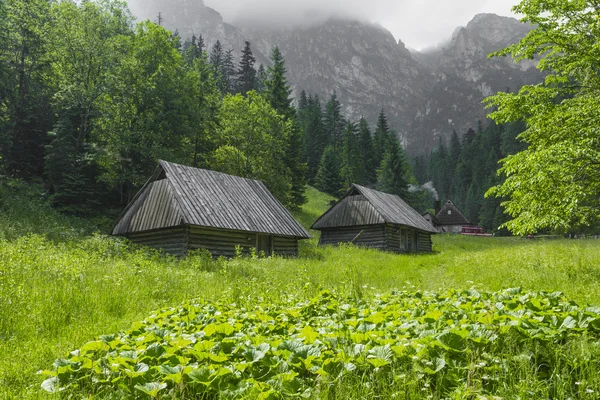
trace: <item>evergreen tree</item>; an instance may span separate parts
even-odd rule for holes
[[[181,53],[183,48],[182,41],[181,37],[177,29],[172,33],[172,45],[177,51]]]
[[[185,41],[183,49],[183,53],[184,59],[188,65],[193,65],[194,61],[202,57],[203,53],[202,47],[194,34],[191,39]]]
[[[308,105],[306,110],[302,113],[304,122],[303,126],[304,136],[304,158],[307,163],[307,178],[310,184],[314,184],[320,165],[324,150],[327,145],[323,121],[323,110],[318,95],[314,97],[310,96],[307,101]]]
[[[220,71],[224,63],[224,57],[223,48],[221,43],[218,39],[212,47],[210,54],[209,61],[215,70],[216,71]]]
[[[374,151],[374,159],[375,165],[380,166],[384,156],[387,152],[390,134],[390,130],[386,115],[385,116],[384,110],[381,110],[378,119],[373,141]]]
[[[229,49],[225,54],[222,64],[222,68],[221,70],[223,82],[222,87],[224,93],[235,94],[236,70],[234,60],[233,49]]]
[[[341,111],[341,104],[337,97],[335,90],[325,107],[324,122],[324,126],[327,143],[332,145],[334,149],[340,149],[342,142],[342,133],[345,123]]]
[[[237,91],[243,95],[245,95],[256,87],[256,71],[254,67],[256,60],[252,52],[250,42],[246,41],[239,64],[237,75]]]
[[[255,90],[259,92],[263,92],[267,90],[266,83],[269,79],[269,75],[263,64],[261,63],[257,71],[255,85]]]
[[[322,156],[317,176],[316,177],[315,184],[316,188],[323,192],[338,198],[344,194],[345,185],[341,175],[338,153],[333,146],[329,145],[325,149]]]
[[[290,96],[292,91],[287,82],[285,61],[278,47],[275,47],[272,52],[271,58],[273,66],[268,68],[268,77],[264,82],[266,90],[266,96],[274,109],[288,118],[292,118],[295,113],[292,103],[293,100]]]
[[[377,189],[386,193],[394,194],[404,199],[408,199],[408,182],[406,178],[408,165],[404,151],[399,142],[396,141],[386,152],[379,168],[377,178]]]
[[[373,141],[372,134],[367,121],[363,116],[359,122],[359,135],[358,139],[359,147],[361,152],[360,157],[361,164],[360,165],[363,171],[361,175],[361,179],[359,183],[362,185],[371,185],[376,183],[377,175],[377,171],[376,158],[374,152]]]
[[[307,109],[308,107],[308,99],[305,90],[302,90],[299,101],[298,106],[299,111],[303,111]]]
[[[424,155],[420,155],[414,158],[414,165],[415,177],[419,184],[424,184],[428,181],[427,166],[427,161]]]
[[[277,46],[273,50],[271,58],[273,66],[269,67],[266,79],[262,77],[264,84],[265,97],[271,105],[271,107],[293,124],[289,139],[286,160],[286,165],[291,173],[291,189],[290,194],[292,199],[290,203],[294,205],[294,208],[299,208],[306,200],[304,196],[306,182],[305,178],[307,166],[302,161],[302,151],[303,147],[301,126],[297,122],[295,118],[295,112],[290,95],[292,90],[288,85],[286,74],[285,61]]]
[[[361,151],[358,133],[358,128],[356,124],[352,122],[348,122],[343,132],[342,145],[341,175],[346,187],[349,188],[354,183],[360,184],[365,180],[364,176],[365,172],[363,159],[363,155]]]

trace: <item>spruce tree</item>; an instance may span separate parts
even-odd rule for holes
[[[348,122],[343,132],[342,145],[342,155],[341,174],[347,188],[354,183],[360,184],[365,180],[364,176],[365,172],[363,158],[360,145],[358,133],[358,128],[356,124],[352,122]]]
[[[237,75],[237,92],[246,95],[246,93],[254,89],[256,85],[256,70],[253,68],[256,61],[251,49],[251,42],[246,41],[239,64]]]
[[[233,49],[229,49],[225,54],[222,64],[222,74],[223,78],[222,89],[223,93],[235,94],[236,78],[236,71],[233,52]]]
[[[339,197],[343,195],[345,187],[341,174],[338,153],[333,146],[329,145],[324,150],[317,176],[315,186],[319,190],[335,197]]]
[[[408,165],[404,151],[399,142],[397,140],[386,152],[382,160],[381,165],[378,171],[377,180],[377,189],[384,192],[397,195],[406,200],[408,196],[408,182],[406,178],[408,170],[407,169]]]
[[[224,57],[223,48],[221,43],[218,39],[212,47],[209,58],[209,61],[215,70],[220,70],[223,65]]]
[[[305,90],[302,90],[300,96],[299,102],[298,103],[298,107],[299,111],[303,111],[307,109],[308,107],[308,99]]]
[[[268,68],[268,77],[265,81],[266,95],[272,107],[280,113],[288,118],[290,118],[294,116],[295,111],[292,105],[292,99],[290,96],[292,91],[287,82],[285,61],[278,47],[275,47],[272,52],[271,57],[273,66]]]
[[[359,134],[358,141],[361,152],[360,159],[362,171],[360,185],[371,185],[376,183],[377,173],[377,168],[374,151],[372,134],[368,123],[364,117],[362,117],[359,122]]]
[[[202,48],[195,35],[194,34],[190,40],[186,40],[184,44],[183,51],[183,57],[188,65],[193,65],[194,61],[200,58],[203,54]]]
[[[373,141],[374,153],[374,161],[376,166],[379,167],[385,155],[388,148],[388,144],[390,135],[390,130],[386,115],[385,114],[383,108],[379,115],[376,128],[374,135]]]
[[[255,90],[259,92],[264,92],[267,90],[266,83],[269,79],[269,75],[266,70],[263,64],[261,63],[258,68],[255,83]]]
[[[305,116],[303,128],[304,132],[304,158],[307,163],[307,176],[309,183],[313,184],[318,172],[324,150],[327,145],[323,123],[323,113],[321,103],[317,94],[315,97],[309,96],[307,109],[303,113]]]
[[[344,126],[344,118],[341,112],[341,104],[337,97],[335,90],[325,108],[324,123],[325,133],[328,144],[330,144],[336,149],[340,149],[342,142],[342,133]]]
[[[268,68],[268,72],[263,79],[265,96],[274,110],[292,123],[293,127],[289,138],[286,159],[286,165],[291,173],[291,203],[298,207],[302,205],[306,200],[304,196],[306,182],[305,178],[307,166],[302,161],[302,151],[303,147],[301,126],[297,123],[295,111],[290,96],[292,90],[288,85],[286,74],[285,61],[277,46],[275,47],[271,57],[274,66]]]

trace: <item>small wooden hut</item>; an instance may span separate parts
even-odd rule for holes
[[[415,252],[432,252],[432,246],[431,235],[436,233],[432,225],[398,196],[385,193],[357,185],[353,185],[351,189],[333,206],[313,224],[312,229],[321,231],[320,245],[336,245],[342,243],[352,243],[359,246],[375,248],[387,251],[402,253]]]
[[[471,223],[453,203],[452,201],[448,200],[444,206],[437,214],[435,217],[440,230],[440,232],[451,233],[461,233],[464,226],[471,226]]]
[[[206,249],[214,256],[234,257],[238,246],[247,252],[252,248],[269,255],[298,256],[298,241],[310,237],[307,232],[269,191],[262,182],[211,171],[160,161],[158,167],[153,175],[121,214],[114,226],[112,234],[126,237],[133,242],[150,246],[178,256],[186,256],[189,250]]]

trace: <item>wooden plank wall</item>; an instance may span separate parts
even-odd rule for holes
[[[418,246],[419,252],[432,252],[432,246],[431,233],[419,232],[419,241]]]
[[[177,256],[183,256],[187,254],[186,233],[184,226],[153,231],[130,233],[125,236],[134,243],[143,245],[158,249],[161,249],[167,253]]]
[[[320,245],[337,245],[341,243],[349,243],[362,231],[362,235],[356,240],[355,245],[359,246],[382,249],[386,249],[386,234],[384,225],[373,225],[371,226],[347,227],[323,230],[319,242]]]
[[[400,248],[400,231],[398,226],[390,225],[386,225],[386,242],[387,250],[400,253],[400,252],[404,253],[406,250]]]
[[[387,225],[386,230],[387,250],[402,253],[415,252],[413,241],[415,229],[408,228],[403,226]],[[432,252],[432,245],[431,234],[422,231],[418,231],[418,242],[417,246],[418,252]],[[410,249],[400,249],[400,234],[399,229],[408,229]]]
[[[235,250],[236,246],[241,246],[244,253],[249,254],[252,248],[256,248],[257,240],[257,234],[252,233],[231,231],[210,229],[192,226],[188,228],[189,230],[188,246],[190,250],[206,249],[215,257],[225,257],[230,258],[235,256]],[[273,251],[275,255],[294,257],[298,256],[298,239],[278,236],[273,236]]]
[[[275,236],[273,239],[273,250],[276,255],[287,257],[298,257],[298,239],[286,237]]]
[[[235,250],[236,246],[241,246],[244,253],[250,253],[251,248],[256,248],[256,234],[251,233],[209,229],[192,226],[188,228],[189,230],[189,236],[188,240],[189,250],[206,249],[215,257],[225,257],[230,258],[235,256]]]

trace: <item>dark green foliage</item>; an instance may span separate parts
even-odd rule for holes
[[[332,145],[336,149],[341,148],[342,142],[342,133],[345,123],[344,118],[341,112],[341,104],[337,97],[335,90],[325,107],[324,120],[324,125],[326,140],[326,142]]]
[[[224,52],[221,42],[217,40],[211,50],[209,57],[209,63],[211,64],[216,83],[221,91],[222,95],[229,93],[234,94],[236,90],[237,82],[237,71],[234,62],[233,50],[231,49],[226,52]]]
[[[296,111],[292,104],[292,99],[290,95],[292,91],[287,82],[285,61],[278,47],[274,47],[271,57],[274,66],[268,68],[268,72],[264,73],[264,68],[261,63],[262,70],[257,77],[257,81],[260,85],[264,85],[264,94],[273,109],[288,120],[293,123],[287,145],[285,163],[291,174],[290,203],[293,209],[298,209],[306,200],[304,196],[306,184],[306,176],[307,166],[303,159],[303,136],[302,129],[296,118]]]
[[[307,107],[300,110],[298,114],[301,127],[304,133],[304,158],[307,164],[307,176],[309,183],[313,184],[317,175],[324,150],[327,144],[323,122],[323,113],[320,101],[318,96],[313,97],[310,95],[307,101]]]
[[[377,178],[376,173],[377,168],[376,161],[375,150],[374,150],[372,134],[369,125],[364,117],[360,119],[358,127],[358,146],[360,150],[360,159],[361,163],[360,167],[362,170],[360,184],[365,185],[371,185],[375,183]]]
[[[377,174],[377,189],[384,192],[397,195],[404,199],[408,199],[408,184],[407,175],[409,175],[409,168],[406,155],[403,149],[398,141],[389,141],[389,146],[383,158]]]
[[[258,69],[257,71],[255,85],[255,90],[259,92],[263,92],[267,90],[266,83],[269,79],[269,75],[263,64],[260,64]]]
[[[308,107],[308,98],[305,90],[302,90],[300,96],[299,102],[298,105],[298,109],[299,111],[303,111],[307,109]]]
[[[292,104],[293,99],[290,96],[292,91],[288,84],[286,75],[287,71],[285,65],[285,61],[278,47],[275,47],[272,52],[271,59],[273,66],[269,67],[267,73],[262,73],[262,83],[265,88],[265,95],[273,108],[280,114],[289,119],[295,117],[295,110]],[[261,65],[264,72],[264,66]]]
[[[374,164],[379,167],[387,151],[389,142],[390,130],[387,118],[383,110],[382,109],[378,118],[377,125],[375,130],[373,143],[374,151]]]
[[[449,150],[441,140],[429,159],[426,176],[418,172],[426,161],[421,157],[417,157],[415,164],[418,180],[422,184],[431,180],[438,191],[442,201],[451,200],[473,224],[477,224],[490,232],[500,234],[507,230],[498,230],[499,226],[507,221],[507,217],[503,212],[502,199],[485,199],[485,193],[489,188],[502,182],[503,177],[497,175],[498,165],[499,160],[522,149],[524,145],[517,137],[523,126],[514,124],[501,125],[492,123],[484,129],[480,121],[478,131],[469,129],[460,140],[455,132],[451,135]]]
[[[223,61],[221,70],[223,83],[221,84],[223,92],[234,94],[235,90],[236,70],[234,60],[233,49],[229,49],[225,54]]]
[[[49,62],[51,57],[48,50],[48,38],[45,31],[50,19],[50,9],[49,2],[44,0],[16,0],[8,2],[3,2],[0,10],[2,21],[2,42],[0,52],[1,95],[0,102],[0,156],[11,175],[30,178],[41,175],[43,167],[44,144],[47,144],[46,134],[52,127],[54,116],[49,104],[51,96],[47,81],[50,70]]]
[[[226,108],[223,97],[237,88],[246,95],[257,85],[253,55],[247,42],[238,69],[234,63],[233,50],[225,51],[218,41],[206,55],[204,38],[193,36],[182,45],[180,36],[161,27],[162,15],[158,24],[146,21],[136,25],[124,2],[116,0],[92,0],[84,2],[36,0],[0,1],[0,173],[21,177],[43,179],[55,206],[60,210],[80,214],[99,213],[112,206],[121,207],[131,199],[154,170],[159,159],[206,168],[223,170],[235,163],[231,143],[223,143],[233,136],[230,131],[246,132],[260,125],[262,139],[237,145],[254,164],[250,176],[266,180],[283,203],[294,209],[304,202],[306,172],[303,157],[304,148],[302,130],[295,119],[282,55],[276,51],[270,75],[262,68],[259,82],[265,91],[269,80],[269,100],[256,95],[247,106],[259,115],[248,115],[243,106]]]
[[[202,37],[197,38],[194,34],[190,40],[186,40],[184,44],[183,51],[184,59],[188,65],[192,65],[194,62],[196,60],[203,56],[204,50],[203,51],[204,43]]]
[[[354,183],[362,184],[365,180],[364,176],[366,171],[364,167],[365,165],[360,145],[360,140],[358,128],[356,124],[351,122],[348,122],[343,132],[342,145],[341,175],[346,187],[349,188]]]
[[[343,195],[346,189],[346,185],[342,177],[340,167],[340,160],[339,153],[332,145],[328,145],[324,151],[320,163],[318,172],[315,181],[315,186],[320,190],[335,197],[339,197]]]
[[[256,85],[256,71],[254,67],[256,60],[252,52],[250,42],[246,41],[239,64],[237,72],[237,92],[241,93],[244,95],[248,92],[255,89]]]

